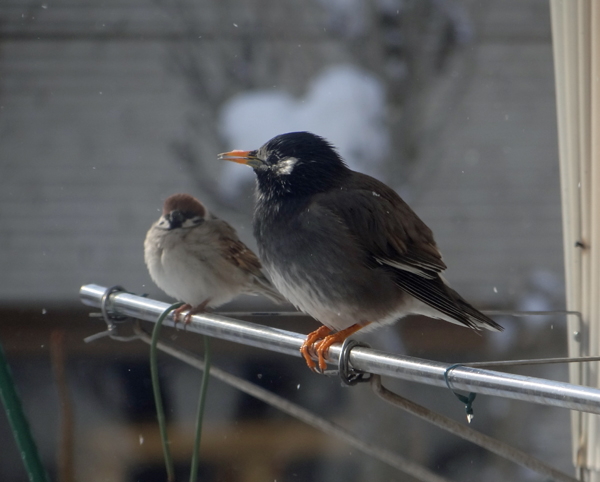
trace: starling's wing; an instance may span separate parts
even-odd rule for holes
[[[382,267],[388,270],[399,287],[421,301],[462,324],[474,328],[485,327],[491,329],[502,329],[495,322],[472,307],[443,281],[440,274],[446,268],[435,242],[431,231],[402,199],[390,188],[372,177],[354,172],[349,180],[342,186],[314,197],[314,202],[334,213],[347,228],[362,248],[365,255],[365,263],[373,268]]]
[[[435,242],[431,231],[402,199],[390,188],[372,177],[354,172],[349,181],[341,187],[315,197],[315,201],[334,212],[342,221],[374,262],[406,271],[427,279],[434,279],[446,268]]]
[[[239,239],[235,230],[226,222],[217,218],[213,215],[214,221],[219,222],[219,245],[221,248],[223,258],[238,268],[251,274],[253,282],[252,292],[262,294],[277,303],[286,301],[266,277],[262,271],[262,266],[256,254],[250,249]]]

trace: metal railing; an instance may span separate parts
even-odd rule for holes
[[[531,402],[586,412],[600,414],[600,390],[593,388],[539,378],[510,374],[465,366],[448,364],[406,356],[394,355],[369,348],[357,346],[350,352],[349,361],[356,370],[442,387],[446,387],[445,374],[452,390],[462,390]],[[299,350],[307,335],[305,335],[213,314],[199,314],[193,316],[186,330],[217,338],[299,357]],[[118,291],[106,296],[104,309],[116,315],[124,315],[154,323],[169,304],[122,291]],[[80,287],[80,298],[84,304],[101,309],[107,288],[91,284]],[[332,346],[329,352],[332,364],[336,364],[342,347],[338,344]],[[163,323],[167,326],[174,326],[174,319],[170,315]]]

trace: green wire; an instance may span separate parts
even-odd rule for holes
[[[159,425],[167,473],[168,481],[175,482],[174,466],[167,435],[165,415],[161,397],[158,372],[157,355],[157,345],[161,326],[164,320],[170,312],[178,308],[185,303],[179,302],[168,307],[159,317],[153,330],[151,343],[150,356],[151,376],[154,396],[157,413],[157,417]]]
[[[202,379],[197,414],[196,434],[195,438],[190,471],[190,482],[195,482],[197,479],[197,475],[199,460],[199,452],[201,436],[203,415],[204,415],[205,403],[208,387],[211,362],[210,338],[208,336],[204,336],[205,353],[204,360],[204,371]]]
[[[30,482],[49,482],[49,478],[41,460],[26,417],[24,413],[21,401],[16,389],[15,383],[13,378],[1,344],[0,345],[0,398],[2,401],[26,470],[29,477]]]
[[[160,329],[164,320],[170,312],[178,308],[185,303],[179,302],[168,307],[159,317],[153,330],[151,343],[150,358],[152,383],[155,402],[167,473],[168,481],[175,482],[173,458],[170,451],[166,427],[166,423],[160,390],[157,359],[157,347]],[[208,387],[211,359],[210,338],[204,335],[205,353],[205,366],[201,386],[197,414],[196,432],[192,457],[190,473],[190,482],[196,481],[199,461],[199,451],[201,438],[202,424]]]

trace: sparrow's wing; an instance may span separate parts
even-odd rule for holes
[[[266,277],[262,271],[262,266],[260,261],[254,252],[245,245],[238,237],[234,229],[225,221],[215,218],[215,221],[219,223],[219,244],[223,258],[238,268],[251,274],[253,278],[255,287],[252,291],[256,293],[260,293],[277,303],[285,301],[283,298]]]
[[[439,274],[446,268],[435,242],[431,231],[402,199],[390,188],[372,177],[359,173],[353,173],[350,182],[338,189],[331,190],[315,197],[314,202],[331,211],[346,227],[348,231],[362,247],[366,264],[373,268],[382,267],[388,270],[399,287],[421,301],[469,327],[475,328],[485,325],[498,329],[499,325],[472,307],[453,290],[446,285]]]
[[[258,257],[239,239],[235,230],[226,222],[213,216],[212,222],[218,229],[219,245],[223,258],[228,260],[233,265],[256,276],[263,276],[261,269],[262,267]]]

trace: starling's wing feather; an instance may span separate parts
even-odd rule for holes
[[[238,268],[251,274],[252,276],[254,288],[250,292],[263,294],[276,303],[280,303],[285,301],[281,294],[277,291],[266,277],[262,271],[262,266],[260,261],[254,252],[247,247],[238,237],[234,229],[226,222],[214,217],[219,223],[219,234],[222,257]]]
[[[358,173],[353,173],[350,181],[340,188],[325,193],[315,197],[315,201],[334,212],[340,218],[364,249],[376,263],[388,265],[397,269],[411,272],[428,279],[434,278],[446,268],[435,242],[431,231],[402,199],[390,188],[372,177]]]
[[[484,327],[494,329],[501,329],[500,325],[478,311],[470,305],[444,282],[439,274],[446,268],[435,242],[431,231],[393,190],[379,181],[364,174],[353,173],[349,181],[339,188],[327,192],[315,197],[314,202],[332,211],[348,229],[362,247],[365,254],[365,263],[373,268],[381,267],[388,269],[397,285],[422,302],[465,325],[474,328]]]

